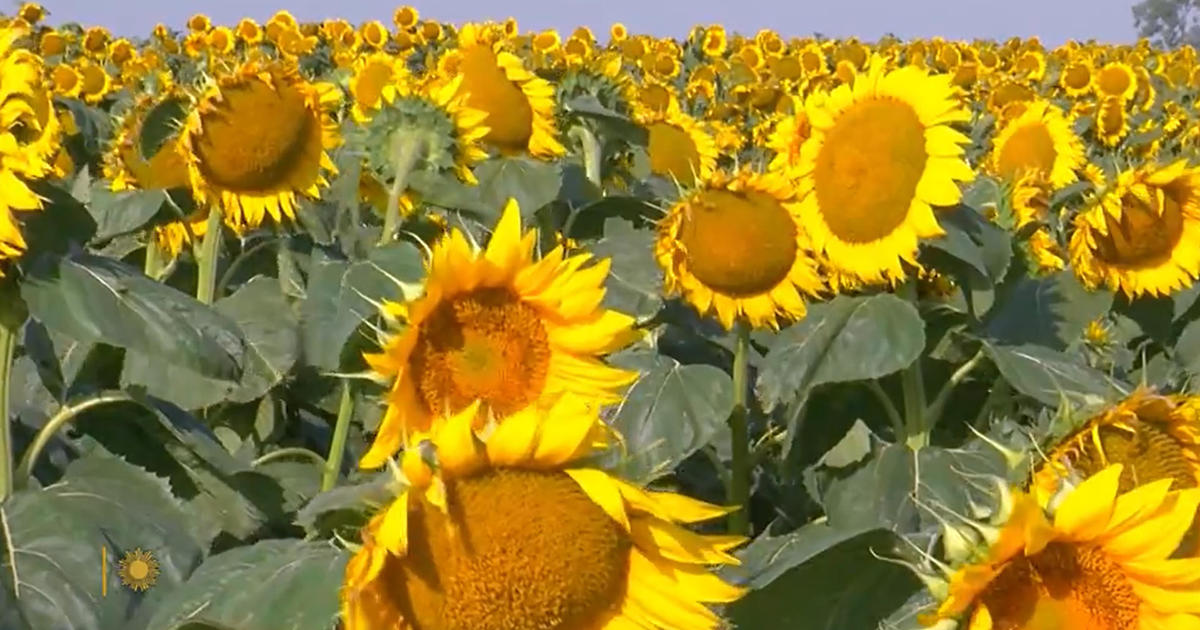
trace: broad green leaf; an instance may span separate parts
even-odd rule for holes
[[[249,546],[236,548],[212,557],[198,568],[185,583],[170,592],[157,607],[147,626],[147,630],[179,630],[190,624],[202,623],[239,630],[328,630],[333,627],[338,611],[338,596],[348,555],[327,543],[292,540],[268,540]]]
[[[120,262],[79,252],[71,256],[42,256],[32,265],[22,286],[22,295],[34,317],[49,327],[84,342],[102,342],[154,356],[158,362],[189,368],[215,379],[236,380],[242,372],[246,344],[241,332],[233,321],[183,293],[154,281]]]
[[[91,455],[72,463],[62,480],[47,489],[18,492],[0,507],[0,612],[0,626],[8,630],[106,630],[132,627],[130,621],[141,606],[154,607],[201,563],[205,550],[192,532],[190,522],[164,481],[113,456]],[[124,553],[137,548],[150,552],[158,562],[160,572],[153,587],[139,595],[123,585],[118,575],[118,564]],[[107,597],[102,594],[102,576],[107,573]]]
[[[709,365],[683,365],[673,359],[647,351],[633,351],[613,357],[613,364],[630,369],[638,369],[641,375],[617,408],[611,424],[622,434],[626,457],[618,464],[625,477],[648,481],[666,474],[695,451],[709,443],[726,422],[732,409],[732,381],[724,371]]]
[[[43,209],[38,212],[21,213],[22,232],[26,241],[28,251],[35,255],[33,261],[26,257],[26,263],[34,267],[51,254],[63,255],[77,250],[91,240],[97,229],[96,222],[86,207],[66,190],[50,182],[42,181],[31,184],[33,191],[45,200]]]
[[[985,324],[988,336],[999,342],[1012,345],[1027,343],[1062,349],[1080,338],[1089,322],[1107,313],[1113,304],[1113,293],[1106,291],[1089,291],[1080,284],[1073,273],[1068,270],[1037,278],[1022,278],[1012,289],[989,313]]]
[[[1005,379],[1018,391],[1052,407],[1056,407],[1064,401],[1077,405],[1090,405],[1099,404],[1116,396],[1122,396],[1130,390],[1127,386],[1072,357],[1053,349],[1031,344],[1012,346],[986,342],[984,346]]]
[[[391,502],[395,497],[394,481],[390,473],[380,473],[366,481],[352,485],[340,486],[316,495],[296,513],[296,524],[310,531],[319,531],[322,520],[328,515],[338,512],[360,513],[378,508]]]
[[[598,258],[608,258],[611,262],[610,272],[606,282],[605,306],[622,312],[640,317],[648,317],[657,313],[662,303],[662,273],[653,257],[653,234],[645,230],[636,230],[627,221],[613,217],[604,222],[605,237],[591,247],[591,251]]]
[[[758,377],[755,393],[768,412],[778,406],[804,399],[812,388],[820,384],[878,378],[905,368],[918,358],[925,345],[924,322],[911,304],[891,294],[880,294],[866,297],[838,297],[826,303],[811,305],[804,319],[781,332],[771,344]]]
[[[1174,360],[1191,373],[1200,373],[1200,319],[1189,323],[1183,330],[1175,346]]]
[[[156,156],[162,146],[171,138],[177,136],[187,115],[183,99],[170,98],[162,101],[156,105],[145,114],[140,125],[139,148],[140,154],[145,160]]]
[[[869,428],[860,418],[851,427],[839,442],[822,456],[819,464],[831,468],[842,468],[860,462],[871,453],[873,435]]]
[[[557,198],[562,178],[560,167],[555,164],[522,157],[513,158],[501,157],[485,161],[476,167],[475,174],[479,182],[478,193],[485,206],[495,209],[498,215],[510,198],[518,201],[523,217],[530,217],[536,211]]]
[[[114,192],[101,185],[91,190],[88,208],[96,223],[97,229],[93,239],[103,241],[139,230],[153,219],[165,201],[165,193],[161,190],[141,190]]]
[[[246,351],[242,376],[238,382],[219,381],[207,378],[187,368],[161,364],[154,356],[133,352],[127,352],[122,380],[127,385],[140,385],[153,395],[168,399],[185,408],[196,409],[227,401],[241,403],[256,400],[283,379],[296,361],[299,350],[298,323],[278,284],[274,279],[259,276],[215,304],[216,311],[232,319],[245,335]]]
[[[369,260],[353,263],[335,261],[321,262],[314,266],[309,281],[306,298],[301,310],[301,328],[303,353],[306,363],[327,370],[339,370],[341,353],[346,341],[362,322],[377,314],[376,304],[385,300],[400,301],[411,296],[404,293],[416,290],[424,276],[424,262],[420,251],[409,242],[397,242],[373,251]]]
[[[913,573],[905,567],[879,559],[875,554],[887,556],[897,546],[894,537],[884,531],[835,533],[824,525],[810,524],[781,540],[768,538],[757,541],[742,556],[759,561],[754,564],[746,563],[748,568],[760,571],[749,582],[755,588],[726,610],[737,627],[746,629],[801,628],[808,630],[874,629],[907,601],[921,585]]]
[[[967,264],[978,274],[992,283],[998,283],[1007,271],[1011,257],[1011,239],[1006,232],[980,215],[976,210],[966,205],[961,205],[938,212],[938,220],[946,232],[945,236],[928,240],[925,245],[943,251]]]
[[[636,197],[622,196],[607,196],[577,208],[568,222],[568,235],[573,238],[582,239],[596,238],[608,234],[610,226],[619,226],[619,223],[609,223],[613,219],[618,218],[634,225],[647,226],[651,225],[661,212],[647,201]],[[646,234],[653,238],[653,233],[646,230]],[[631,230],[639,233],[643,230]]]

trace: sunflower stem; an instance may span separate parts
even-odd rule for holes
[[[13,493],[12,459],[14,455],[11,434],[9,407],[11,369],[15,353],[17,332],[20,327],[0,318],[0,505]]]
[[[929,428],[927,424],[926,413],[927,405],[920,355],[912,363],[901,372],[901,378],[904,403],[906,443],[912,451],[916,451],[929,444]],[[916,280],[905,283],[902,289],[903,296],[913,304],[914,308],[918,308],[918,300]]]
[[[936,427],[955,388],[965,380],[970,374],[982,361],[985,357],[985,351],[981,348],[974,356],[956,370],[939,391],[932,403],[928,406],[926,414],[930,428]]]
[[[38,433],[32,443],[25,451],[17,467],[17,474],[14,481],[18,488],[24,487],[33,474],[37,460],[44,448],[63,427],[74,420],[87,410],[102,405],[118,403],[138,403],[138,401],[128,394],[120,391],[106,391],[91,395],[77,402],[64,407],[51,417]]]
[[[197,255],[198,261],[198,278],[196,294],[197,300],[205,304],[211,305],[214,301],[216,296],[216,274],[220,252],[221,240],[223,236],[222,229],[222,213],[218,206],[214,204],[209,210],[206,225],[206,231]]]
[[[735,325],[736,342],[733,360],[732,376],[733,382],[733,407],[730,417],[732,459],[728,498],[729,506],[739,508],[729,515],[728,526],[731,534],[748,535],[750,531],[749,497],[750,493],[750,444],[748,426],[747,387],[750,327],[743,321],[739,320]]]
[[[338,414],[328,456],[325,461],[321,484],[321,491],[328,491],[335,487],[339,476],[351,419],[353,415],[353,395],[350,380],[346,378],[343,382]]]
[[[315,452],[305,448],[293,447],[289,447],[271,451],[263,455],[252,461],[251,467],[256,467],[264,465],[272,461],[289,457],[298,457],[308,459],[321,465],[323,469],[327,461],[322,456]]]
[[[144,275],[156,281],[160,280],[165,263],[161,249],[151,234],[146,246],[144,261]]]
[[[581,155],[587,179],[602,191],[601,167],[602,147],[596,135],[584,125],[578,125],[572,128],[571,133],[579,142],[581,146]]]
[[[398,131],[393,134],[391,155],[394,172],[392,185],[389,191],[383,229],[378,245],[384,245],[391,242],[394,238],[400,222],[400,200],[407,188],[408,178],[421,155],[424,142],[423,138],[415,134]]]

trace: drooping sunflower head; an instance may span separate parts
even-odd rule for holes
[[[1130,130],[1130,119],[1126,107],[1126,101],[1118,97],[1106,97],[1099,102],[1095,109],[1095,118],[1094,133],[1101,143],[1108,147],[1115,147],[1127,136]]]
[[[23,180],[46,176],[55,169],[52,161],[59,150],[61,126],[51,100],[50,86],[43,84],[43,64],[41,58],[27,50],[15,47],[16,41],[27,33],[23,27],[7,26],[0,29],[0,122],[0,178],[5,182],[0,188],[0,259],[15,257],[24,250],[25,244],[12,210],[38,210],[42,202]]]
[[[954,205],[962,198],[958,183],[972,180],[975,175],[963,157],[967,138],[950,125],[970,118],[946,75],[933,75],[911,66],[888,71],[878,58],[852,86],[842,85],[825,96],[812,96],[804,104],[812,134],[801,148],[800,184],[802,217],[812,236],[814,247],[838,273],[868,284],[902,281],[907,275],[903,262],[915,266],[919,240],[944,234],[934,214],[933,207]]]
[[[521,58],[504,49],[503,41],[489,42],[481,27],[467,23],[458,33],[459,41],[457,68],[462,77],[459,85],[469,107],[486,113],[489,130],[484,141],[504,154],[527,154],[539,158],[550,159],[563,155],[566,150],[558,139],[555,119],[554,86],[528,70]]]
[[[1113,464],[1124,465],[1120,481],[1120,491],[1127,492],[1137,486],[1154,481],[1171,480],[1175,489],[1200,487],[1200,424],[1196,423],[1196,401],[1188,397],[1160,395],[1146,388],[1135,391],[1123,400],[1090,417],[1081,428],[1062,439],[1048,450],[1045,461],[1037,467],[1032,477],[1031,488],[1035,497],[1045,505],[1065,484],[1077,478],[1086,478]]]
[[[686,525],[718,517],[728,510],[676,494],[647,490],[578,461],[605,444],[605,432],[593,409],[568,396],[548,409],[527,409],[496,423],[484,439],[477,425],[475,403],[440,423],[430,435],[416,436],[404,453],[400,467],[408,488],[370,520],[362,532],[363,544],[347,566],[340,598],[345,630],[381,630],[395,628],[433,628],[463,630],[642,628],[650,630],[699,630],[719,627],[720,619],[704,604],[733,602],[744,592],[708,571],[709,567],[739,563],[728,551],[744,542],[742,537],[699,535]]]
[[[1037,101],[1027,104],[1022,113],[1005,124],[995,137],[989,161],[990,170],[1001,177],[1014,180],[1029,171],[1043,176],[1055,187],[1067,186],[1077,179],[1076,171],[1084,162],[1083,145],[1071,127],[1071,123],[1059,108],[1045,101]]]
[[[110,180],[112,189],[117,191],[135,189],[168,189],[186,187],[190,183],[185,153],[179,140],[181,130],[191,103],[184,94],[172,91],[160,96],[143,95],[116,121],[117,131],[113,142],[105,156],[103,165],[105,177]],[[150,131],[144,137],[143,132],[147,127]]]
[[[1130,491],[1120,491],[1124,468],[1118,463],[1061,492],[1049,509],[1026,494],[1013,490],[994,523],[966,524],[953,536],[943,540],[981,540],[981,546],[946,545],[953,563],[947,579],[938,581],[942,595],[936,609],[921,619],[928,626],[958,620],[961,628],[1019,630],[1137,630],[1149,628],[1189,628],[1200,624],[1193,580],[1179,579],[1192,567],[1193,559],[1170,559],[1191,527],[1200,499],[1200,489],[1170,490],[1170,480],[1142,483]],[[950,553],[950,548],[960,548],[961,553]]]
[[[676,181],[682,186],[689,187],[708,178],[714,171],[718,154],[714,140],[696,119],[683,112],[677,100],[672,97],[665,109],[638,107],[635,111],[635,118],[648,132],[648,150],[651,172]]]
[[[304,79],[293,66],[282,62],[264,63],[250,61],[214,80],[188,117],[183,137],[192,189],[197,201],[219,203],[228,224],[237,231],[257,227],[268,214],[277,222],[294,217],[299,195],[316,196],[321,186],[328,185],[323,174],[336,170],[327,153],[341,141],[331,110],[338,104],[339,94],[331,84],[313,84]]]
[[[1106,286],[1132,297],[1143,295],[1165,295],[1190,286],[1200,274],[1200,198],[1200,171],[1181,161],[1165,166],[1147,165],[1121,173],[1115,183],[1097,204],[1076,217],[1070,244],[1070,257],[1077,276],[1088,287]]]
[[[714,313],[720,323],[730,329],[736,320],[744,319],[754,327],[777,327],[779,318],[800,319],[806,311],[803,295],[814,296],[824,289],[790,182],[777,174],[757,174],[745,169],[733,176],[719,171],[694,192],[677,202],[660,222],[654,255],[664,272],[664,287],[669,294],[679,294],[701,314]]]
[[[368,143],[366,149],[368,165],[377,172],[387,174],[393,172],[397,143],[415,143],[420,168],[434,171],[451,170],[465,183],[476,183],[471,167],[488,156],[481,143],[489,130],[486,113],[470,107],[460,89],[461,75],[447,80],[432,76],[419,81],[406,81],[397,85],[393,96],[373,116],[364,129]]]
[[[427,429],[436,418],[459,411],[480,400],[483,412],[502,416],[545,403],[564,392],[584,395],[599,404],[614,403],[636,374],[607,366],[601,357],[638,339],[630,316],[601,307],[609,260],[594,261],[588,253],[568,255],[560,245],[535,261],[536,231],[522,231],[520,211],[515,201],[507,204],[485,250],[476,249],[461,230],[453,230],[432,246],[424,294],[404,303],[386,302],[383,307],[384,319],[406,325],[381,341],[382,351],[364,356],[376,376],[391,383],[387,410],[371,449],[360,462],[362,468],[377,468],[398,450],[406,434]]]

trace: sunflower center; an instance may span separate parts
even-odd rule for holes
[[[796,225],[792,216],[782,204],[771,196],[757,191],[741,192],[710,190],[701,193],[687,206],[684,223],[680,231],[680,241],[685,248],[691,273],[705,285],[721,293],[737,296],[755,295],[768,291],[785,279],[791,270],[797,256]]]
[[[1064,76],[1064,82],[1067,87],[1077,90],[1085,88],[1091,80],[1091,74],[1088,68],[1081,64],[1073,64],[1066,69]]]
[[[1008,178],[1014,178],[1024,172],[1050,173],[1056,156],[1053,138],[1044,124],[1038,123],[1021,126],[1001,148],[998,160],[998,169],[1001,176]]]
[[[1132,78],[1124,69],[1117,67],[1104,68],[1100,73],[1097,81],[1101,91],[1108,95],[1117,96],[1123,95],[1129,88],[1131,84]]]
[[[1132,195],[1126,195],[1122,201],[1121,216],[1118,220],[1106,212],[1107,234],[1096,233],[1096,253],[1098,257],[1113,265],[1136,268],[1156,266],[1168,260],[1183,234],[1183,216],[1178,192],[1165,187],[1162,191],[1162,205],[1160,213]]]
[[[131,578],[139,580],[146,578],[149,573],[149,568],[147,564],[141,560],[137,560],[128,564],[128,573]]]
[[[206,179],[221,187],[238,191],[260,191],[278,186],[294,172],[305,158],[312,135],[320,133],[320,124],[316,114],[309,107],[303,94],[289,82],[277,81],[273,86],[261,80],[253,80],[222,90],[222,101],[215,109],[202,115],[196,151],[200,169]]]
[[[695,175],[700,167],[700,156],[696,145],[686,130],[665,122],[652,123],[648,128],[649,142],[648,151],[652,173],[674,178],[686,187],[695,183]]]
[[[924,127],[913,108],[899,100],[876,98],[853,105],[841,115],[826,133],[824,143],[817,156],[814,174],[815,192],[825,222],[832,233],[844,242],[868,243],[886,236],[905,221],[927,161]]]
[[[450,483],[447,488],[448,516],[424,504],[409,516],[409,550],[404,562],[391,562],[384,570],[389,589],[397,596],[404,618],[417,630],[581,630],[592,627],[622,598],[631,543],[614,521],[564,473],[501,469]]]
[[[473,46],[464,51],[459,67],[460,72],[464,75],[463,84],[468,93],[467,106],[488,113],[485,123],[490,130],[483,140],[505,149],[525,150],[532,135],[533,111],[529,102],[520,87],[509,79],[504,70],[500,67],[495,53],[487,47]]]
[[[411,368],[417,377],[419,396],[433,415],[457,412],[478,399],[495,411],[505,414],[520,410],[536,399],[541,393],[546,380],[550,355],[548,336],[538,312],[518,299],[510,290],[502,288],[488,288],[476,290],[441,303],[421,327],[411,360]]]
[[[1132,430],[1109,425],[1098,427],[1099,441],[1103,454],[1094,447],[1083,449],[1074,465],[1083,473],[1090,475],[1100,471],[1109,464],[1120,463],[1124,465],[1120,485],[1120,492],[1128,492],[1141,485],[1163,479],[1174,479],[1173,488],[1180,489],[1197,487],[1196,480],[1182,445],[1158,423],[1136,420],[1131,422]]]
[[[1055,542],[1036,555],[1015,560],[1004,569],[982,594],[981,600],[991,614],[994,630],[1134,630],[1138,628],[1139,600],[1119,567],[1101,551],[1091,547]]]

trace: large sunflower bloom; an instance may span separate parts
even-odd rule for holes
[[[1141,484],[1166,479],[1174,481],[1173,487],[1179,489],[1200,487],[1200,425],[1197,421],[1197,400],[1181,396],[1162,396],[1144,388],[1135,391],[1125,399],[1093,417],[1080,429],[1062,440],[1048,452],[1046,461],[1035,470],[1031,486],[1035,495],[1043,504],[1076,474],[1086,478],[1111,464],[1121,464],[1125,467],[1120,482],[1120,491],[1128,491]]]
[[[18,256],[25,250],[25,243],[13,212],[39,210],[42,202],[24,180],[45,176],[53,170],[52,160],[59,148],[60,123],[54,111],[48,86],[42,84],[43,61],[30,51],[13,47],[16,39],[25,34],[25,29],[7,27],[0,29],[0,120],[3,124],[0,128],[0,260]]]
[[[777,327],[779,315],[794,320],[804,316],[806,309],[801,294],[815,295],[824,288],[811,252],[809,238],[802,221],[792,187],[782,176],[744,171],[733,177],[719,172],[698,190],[675,204],[659,225],[654,254],[664,272],[664,288],[669,293],[679,293],[702,314],[712,312],[727,329],[741,316],[755,327]]]
[[[555,86],[530,72],[520,57],[503,50],[500,43],[489,44],[478,26],[467,24],[460,30],[457,68],[463,77],[461,85],[468,107],[487,113],[488,134],[483,140],[505,154],[528,154],[540,158],[553,158],[565,154],[565,149],[558,139],[555,118]]]
[[[310,84],[293,67],[283,63],[261,64],[253,61],[216,80],[189,115],[182,138],[188,161],[192,189],[197,201],[219,203],[229,225],[239,231],[259,226],[267,214],[277,221],[294,218],[299,195],[318,196],[320,187],[327,184],[322,171],[336,171],[327,151],[340,143],[339,131],[329,112],[339,101],[339,92],[330,84]]]
[[[925,622],[962,618],[969,630],[1180,630],[1200,627],[1200,576],[1196,575],[1194,559],[1170,559],[1190,527],[1200,501],[1200,489],[1169,491],[1171,480],[1155,481],[1121,494],[1119,490],[1123,469],[1119,464],[1105,469],[1062,495],[1050,516],[1029,495],[1013,492],[1006,521],[998,529],[985,525],[989,547],[951,573],[945,598]]]
[[[826,256],[832,269],[865,283],[894,282],[906,278],[903,261],[915,266],[919,239],[944,235],[933,211],[933,206],[951,206],[961,201],[959,182],[973,180],[974,174],[963,157],[967,138],[949,125],[970,119],[947,75],[932,75],[912,66],[887,71],[879,58],[850,85],[840,85],[826,96],[813,95],[804,103],[812,134],[801,148],[800,184],[803,197],[801,211],[817,252]]]
[[[1132,297],[1144,294],[1163,295],[1191,286],[1200,273],[1200,170],[1179,161],[1167,166],[1145,166],[1121,173],[1115,184],[1094,207],[1077,216],[1069,246],[1072,264],[1078,277],[1089,288],[1104,286]]]
[[[1013,180],[1030,171],[1043,176],[1056,188],[1065,187],[1077,179],[1076,171],[1084,162],[1083,145],[1072,129],[1070,122],[1058,108],[1044,101],[1035,101],[1026,105],[1023,113],[1005,124],[993,141],[993,150],[989,160],[989,169],[998,175]]]
[[[646,490],[578,461],[605,445],[595,410],[565,398],[549,410],[527,409],[501,421],[484,441],[475,430],[476,404],[439,423],[434,433],[404,452],[401,468],[409,486],[392,504],[371,519],[363,532],[363,545],[347,565],[341,600],[345,630],[503,630],[534,628],[549,630],[703,630],[720,628],[720,618],[704,605],[734,602],[745,590],[724,582],[707,567],[739,563],[728,551],[745,541],[741,536],[700,536],[685,525],[715,518],[728,510],[676,494]],[[437,473],[422,459],[423,452],[437,459]]]
[[[682,111],[677,100],[672,97],[666,109],[662,110],[639,107],[634,118],[648,131],[648,152],[651,172],[677,181],[684,186],[691,186],[697,181],[702,181],[711,176],[715,168],[718,152],[714,139],[696,120]]]
[[[382,352],[364,357],[381,378],[393,379],[386,413],[372,447],[359,463],[362,468],[377,468],[398,450],[406,433],[427,429],[435,418],[457,412],[478,399],[486,412],[504,415],[551,400],[565,391],[587,396],[598,403],[616,402],[619,390],[632,381],[636,374],[607,366],[599,358],[636,340],[632,317],[600,307],[610,263],[606,259],[584,267],[592,260],[590,254],[568,256],[561,246],[534,261],[535,231],[522,232],[519,208],[513,200],[505,208],[485,251],[475,251],[462,231],[454,230],[432,247],[424,295],[408,304],[384,303],[384,314],[407,322],[405,329],[386,340]]]

